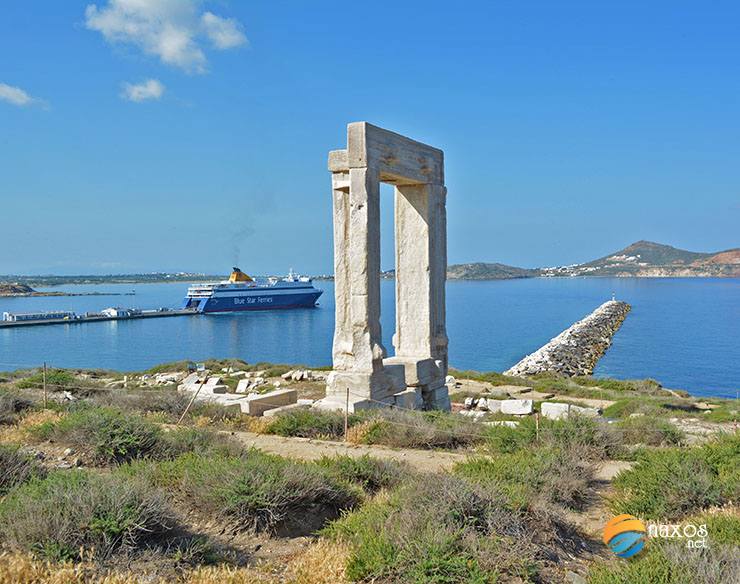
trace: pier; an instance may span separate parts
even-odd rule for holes
[[[551,372],[566,376],[591,375],[596,364],[610,346],[613,335],[617,332],[631,308],[628,303],[611,300],[600,306],[585,318],[577,322],[535,352],[527,356],[503,374],[505,375],[522,376]]]
[[[122,316],[118,316],[101,314],[78,316],[71,318],[41,319],[37,320],[0,321],[0,329],[35,326],[68,324],[66,325],[81,324],[95,322],[118,321],[124,321],[137,319],[156,318],[183,316],[193,316],[201,313],[191,309],[174,309],[172,310],[146,310]]]

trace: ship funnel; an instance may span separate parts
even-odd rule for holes
[[[233,267],[229,280],[230,283],[243,282],[252,282],[253,280],[251,277],[244,273],[237,267]]]

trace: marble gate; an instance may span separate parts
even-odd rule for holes
[[[365,122],[357,122],[347,125],[347,148],[329,152],[329,169],[332,175],[336,320],[333,344],[333,371],[328,377],[326,395],[320,406],[344,408],[348,394],[350,410],[385,404],[418,409],[450,409],[446,380],[448,361],[445,308],[445,286],[447,262],[446,231],[446,194],[442,151]],[[381,339],[380,306],[380,182],[395,185],[396,294],[396,329],[393,339],[395,356],[388,358]]]

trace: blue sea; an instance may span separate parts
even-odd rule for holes
[[[685,389],[696,395],[735,397],[740,389],[740,279],[540,278],[498,281],[452,281],[446,286],[450,363],[454,368],[503,371],[613,296],[630,303],[633,308],[604,358],[599,363],[594,375],[621,379],[652,378],[671,388]],[[35,327],[0,330],[0,371],[35,366],[45,361],[51,366],[98,368],[132,371],[175,360],[235,357],[251,362],[266,361],[315,366],[330,365],[334,317],[333,282],[315,282],[324,292],[318,308]],[[72,286],[44,290],[78,292],[136,292],[134,296],[0,298],[0,311],[74,310],[79,313],[114,306],[146,308],[178,307],[188,285],[184,283]],[[382,323],[385,348],[392,354],[391,338],[394,326],[394,281],[382,281]]]

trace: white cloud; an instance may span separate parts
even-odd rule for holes
[[[135,102],[142,102],[148,100],[159,100],[165,91],[165,86],[159,80],[153,79],[148,79],[138,84],[124,83],[121,98]]]
[[[38,103],[43,105],[43,101],[33,97],[21,88],[1,83],[0,84],[0,99],[9,103],[20,107],[27,106]]]
[[[234,19],[223,18],[209,12],[200,13],[198,0],[109,0],[106,6],[99,7],[93,3],[86,8],[86,27],[101,33],[108,42],[133,45],[146,53],[157,57],[164,63],[194,73],[205,73],[207,69],[207,58],[199,43],[207,38],[215,49],[224,50],[242,45],[247,42],[240,23]]]
[[[240,46],[248,42],[243,32],[241,24],[235,19],[229,19],[220,17],[210,12],[206,12],[201,16],[201,20],[205,33],[216,48],[223,50]]]

